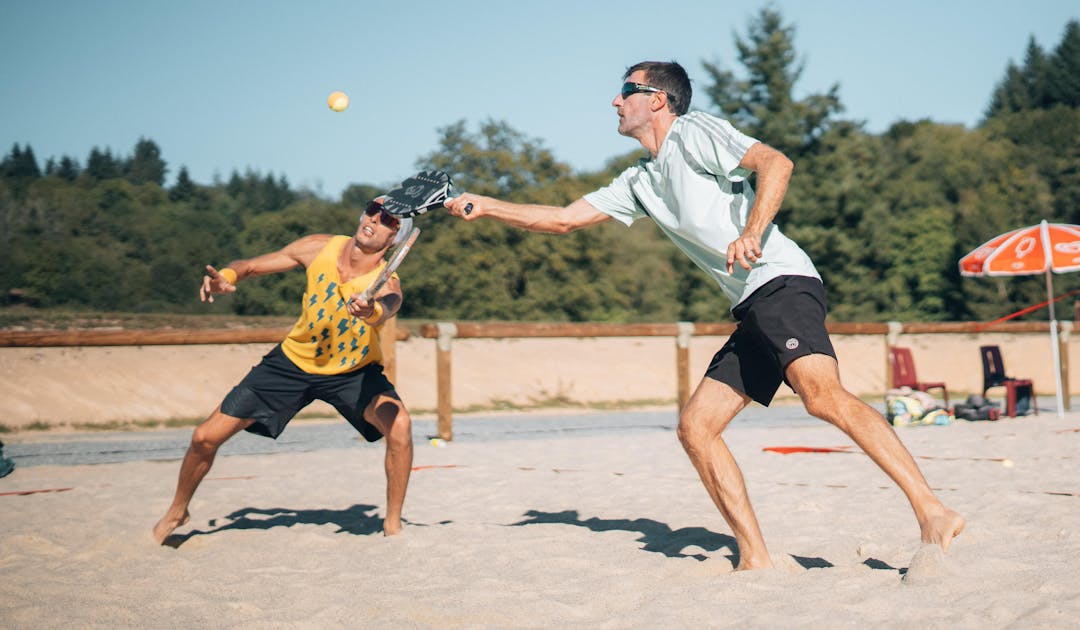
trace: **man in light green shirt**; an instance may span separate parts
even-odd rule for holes
[[[732,419],[753,400],[768,406],[781,382],[787,382],[800,397],[808,412],[841,428],[900,487],[913,507],[924,543],[938,544],[944,552],[964,526],[964,518],[937,499],[911,456],[882,415],[846,390],[841,383],[834,351],[825,328],[826,304],[820,277],[806,253],[772,224],[786,193],[793,165],[783,153],[738,131],[726,121],[703,112],[688,113],[692,87],[684,69],[676,63],[643,62],[628,68],[620,94],[612,101],[619,118],[619,133],[637,140],[652,156],[621,173],[611,184],[562,208],[508,202],[466,193],[446,203],[451,213],[469,221],[487,217],[527,230],[561,234],[614,219],[628,225],[642,216],[651,218],[691,260],[717,281],[730,300],[738,327],[715,357],[679,417],[678,436],[712,499],[731,529],[739,547],[739,570],[773,566],[739,468],[721,435]],[[752,171],[757,174],[757,195],[745,180]]]

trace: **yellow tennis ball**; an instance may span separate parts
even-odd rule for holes
[[[338,91],[334,91],[329,96],[327,100],[329,106],[333,111],[338,112],[344,111],[349,105],[349,98],[344,92]]]

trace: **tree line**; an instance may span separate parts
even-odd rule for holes
[[[736,35],[738,69],[705,60],[707,109],[791,156],[797,167],[777,223],[808,252],[822,273],[835,321],[961,321],[993,319],[1046,299],[1043,277],[980,279],[959,277],[958,258],[997,234],[1041,221],[1080,223],[1080,22],[1070,21],[1057,48],[1045,52],[1031,39],[1022,66],[1009,61],[979,124],[973,129],[926,120],[897,122],[881,134],[868,133],[861,121],[845,118],[838,86],[797,99],[793,93],[802,69],[794,47],[795,30],[776,10],[764,9],[751,20],[745,35]],[[353,184],[335,201],[292,188],[284,176],[247,171],[207,185],[193,182],[184,166],[167,186],[168,167],[156,143],[143,137],[127,157],[94,147],[83,163],[70,156],[47,159],[42,169],[30,145],[15,145],[0,163],[0,304],[132,312],[230,312],[243,315],[293,314],[305,282],[301,271],[250,280],[237,293],[206,307],[194,298],[203,267],[265,252],[312,232],[351,233],[365,204],[382,191],[368,184]],[[731,317],[721,291],[646,220],[627,228],[613,221],[563,237],[517,231],[492,221],[463,222],[435,211],[418,218],[425,234],[401,269],[406,298],[403,316],[421,319],[599,321],[724,321]],[[464,189],[516,201],[562,205],[604,185],[643,155],[638,151],[615,157],[596,172],[575,172],[537,139],[526,137],[505,121],[487,120],[472,128],[464,120],[442,127],[436,149],[418,159],[415,167],[447,170]],[[1080,276],[1056,276],[1057,294],[1080,288]],[[1046,319],[1045,310],[1027,318]]]

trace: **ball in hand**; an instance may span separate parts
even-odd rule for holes
[[[347,95],[340,91],[334,91],[329,96],[327,100],[329,106],[333,111],[338,112],[344,111],[349,105],[349,99]]]

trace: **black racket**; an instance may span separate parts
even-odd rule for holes
[[[391,214],[401,217],[411,217],[422,214],[433,208],[441,206],[449,198],[457,196],[449,175],[442,171],[433,170],[420,172],[404,180],[396,187],[383,195],[382,205]],[[472,203],[466,205],[465,213],[469,214],[472,209]]]

